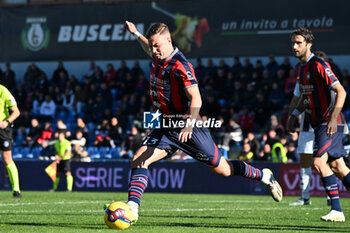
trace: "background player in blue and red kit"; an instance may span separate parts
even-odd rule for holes
[[[332,71],[329,65],[311,52],[311,48],[314,37],[311,31],[305,28],[299,28],[294,31],[291,36],[291,40],[294,54],[300,61],[296,66],[298,80],[300,88],[301,97],[296,109],[293,112],[289,119],[287,128],[291,129],[294,124],[296,117],[300,112],[304,112],[310,116],[311,125],[314,129],[315,137],[315,142],[317,149],[313,155],[314,159],[313,164],[321,177],[326,191],[331,199],[331,210],[329,214],[320,217],[325,221],[333,221],[342,222],[346,220],[340,206],[338,186],[336,180],[336,176],[341,180],[346,188],[350,191],[350,169],[346,166],[343,157],[348,155],[343,147],[342,138],[344,127],[344,118],[341,112],[346,96],[346,92]]]
[[[148,179],[148,167],[153,163],[164,158],[169,154],[179,149],[190,155],[197,160],[205,163],[217,174],[224,176],[229,176],[238,175],[261,181],[269,188],[273,198],[277,201],[281,201],[283,194],[280,186],[273,176],[269,169],[260,170],[253,167],[242,161],[235,161],[229,162],[220,154],[207,129],[203,127],[201,128],[191,125],[187,125],[183,128],[164,129],[155,129],[149,134],[139,149],[133,157],[131,163],[132,173],[129,188],[129,198],[128,202],[135,216],[134,223],[138,217],[138,210],[143,193],[147,187]],[[172,42],[168,26],[162,23],[157,23],[152,26],[145,37],[139,33],[133,23],[126,21],[124,26],[129,32],[135,36],[145,52],[153,58],[152,69],[150,81],[150,94],[154,108],[164,115],[170,114],[171,115],[187,114],[189,120],[193,120],[197,119],[202,102],[197,82],[192,66],[178,49],[172,45]]]

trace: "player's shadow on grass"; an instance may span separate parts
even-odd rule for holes
[[[174,222],[169,223],[157,223],[157,226],[170,227],[178,227],[201,228],[215,228],[238,229],[246,229],[259,230],[257,229],[264,230],[269,230],[273,231],[278,230],[304,231],[306,232],[315,231],[326,232],[324,231],[333,232],[349,232],[347,226],[342,227],[330,226],[332,227],[324,226],[303,226],[281,225],[277,225],[255,224],[218,224],[188,223]],[[142,223],[142,226],[155,226],[152,224]]]

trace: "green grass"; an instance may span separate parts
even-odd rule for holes
[[[288,202],[295,201],[297,197],[285,197],[281,203],[275,203],[270,196],[232,195],[175,194],[159,193],[146,193],[142,201],[139,221],[125,231],[132,232],[153,232],[158,233],[201,232],[205,233],[212,232],[294,232],[350,232],[350,198],[342,198],[341,202],[344,213],[348,220],[344,223],[337,223],[323,222],[319,220],[320,216],[328,213],[329,209],[326,205],[326,199],[313,197],[311,206],[295,207],[290,207]],[[13,200],[9,191],[0,191],[0,232],[82,232],[111,232],[104,223],[103,216],[103,204],[119,200],[126,201],[127,193],[74,192],[70,193],[62,192],[22,192],[23,196],[22,200]]]

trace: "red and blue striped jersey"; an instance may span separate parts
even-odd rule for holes
[[[312,54],[309,58],[306,63],[302,64],[298,63],[295,68],[299,84],[300,91],[305,107],[305,111],[311,113],[311,124],[313,128],[323,123],[328,123],[329,120],[334,108],[336,97],[336,92],[331,89],[334,86],[339,83],[338,79],[332,71],[329,64],[320,58]],[[337,120],[339,124],[344,124],[344,116],[340,113]]]
[[[184,114],[188,113],[189,104],[189,100],[185,93],[184,89],[198,84],[197,82],[192,64],[186,59],[182,52],[176,48],[171,55],[163,61],[159,61],[153,58],[150,82],[150,97],[155,109],[158,110],[164,114],[174,115],[179,114]]]

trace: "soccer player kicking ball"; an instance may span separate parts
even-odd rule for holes
[[[134,223],[138,218],[138,210],[142,196],[148,184],[148,167],[153,163],[164,158],[169,154],[178,149],[183,151],[199,161],[206,163],[212,171],[221,176],[241,176],[260,181],[268,187],[274,200],[281,201],[283,196],[281,187],[273,176],[272,172],[268,169],[259,170],[241,161],[235,161],[229,162],[221,155],[212,139],[208,129],[194,125],[187,125],[183,128],[162,129],[155,129],[147,136],[142,145],[131,160],[131,166],[132,170],[129,191],[128,202],[134,214]],[[197,119],[202,102],[197,82],[192,65],[177,48],[173,46],[168,26],[163,23],[157,23],[152,26],[145,37],[139,33],[133,23],[126,21],[125,28],[136,37],[144,51],[152,57],[152,67],[150,81],[150,97],[154,107],[161,114],[179,116],[179,115],[188,116],[187,120],[195,120]]]
[[[321,177],[327,194],[331,199],[331,210],[326,216],[321,216],[321,220],[327,221],[344,222],[345,218],[340,206],[338,186],[336,180],[336,176],[340,179],[348,190],[350,189],[350,170],[345,164],[343,157],[348,155],[343,147],[342,140],[344,125],[344,118],[341,112],[346,96],[346,92],[332,71],[329,65],[320,58],[314,55],[311,51],[312,44],[314,37],[311,31],[305,28],[297,28],[291,35],[291,41],[294,54],[301,62],[296,65],[297,75],[301,96],[297,107],[289,118],[287,128],[291,129],[295,122],[296,118],[302,111],[310,117],[310,123],[314,130],[315,138],[315,143],[318,149],[313,154],[314,159],[313,164]]]
[[[12,158],[12,151],[11,151],[13,139],[12,138],[12,123],[20,114],[17,104],[15,99],[6,87],[0,84],[0,99],[1,103],[0,116],[0,147],[2,158],[6,167],[12,187],[13,191],[13,198],[21,198],[22,196],[20,192],[18,171],[16,166]]]

